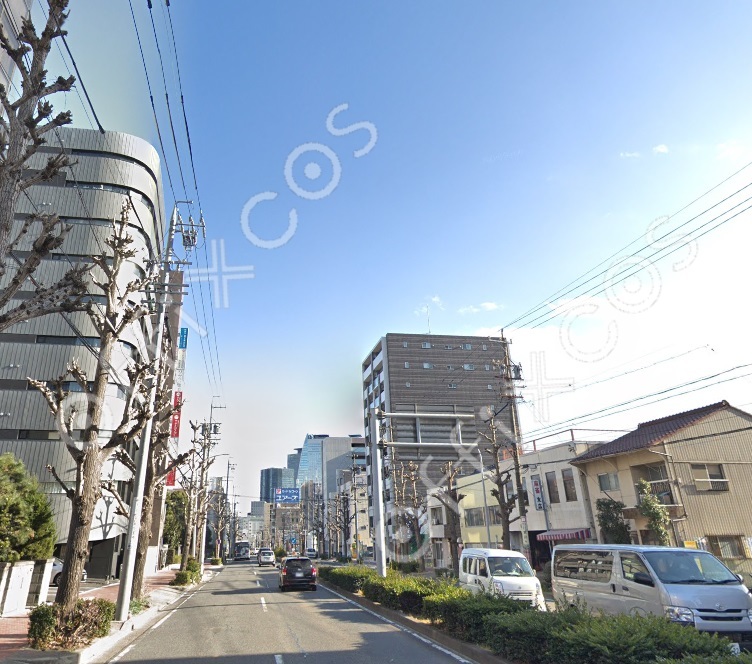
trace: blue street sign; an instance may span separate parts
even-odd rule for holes
[[[297,541],[295,537],[291,537],[293,538],[290,538],[289,542],[294,545]]]
[[[186,349],[187,347],[188,327],[184,328],[180,328],[178,348],[182,349]]]
[[[300,488],[275,488],[274,503],[300,503]]]

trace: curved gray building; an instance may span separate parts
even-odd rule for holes
[[[61,248],[47,258],[34,275],[38,283],[51,285],[75,263],[90,262],[92,254],[101,254],[126,197],[133,202],[129,228],[139,254],[121,275],[123,284],[144,273],[144,265],[159,255],[164,227],[163,198],[158,152],[148,143],[137,137],[121,133],[69,128],[47,134],[48,142],[27,164],[31,172],[44,166],[50,153],[67,152],[75,163],[51,181],[33,187],[19,200],[15,224],[20,225],[24,217],[35,211],[58,213],[72,227]],[[70,517],[70,502],[45,466],[53,465],[63,480],[75,480],[75,464],[61,441],[43,397],[28,385],[27,377],[48,381],[62,375],[74,357],[89,377],[94,375],[99,337],[85,312],[65,314],[52,314],[14,326],[0,336],[0,453],[13,452],[37,478],[52,504],[58,531],[58,544],[62,547],[66,541]],[[126,331],[114,353],[102,434],[105,439],[123,413],[128,362],[150,357],[149,343],[155,321],[148,317]],[[126,519],[114,513],[115,503],[110,497],[99,500],[90,537],[89,577],[117,576]],[[130,500],[129,470],[112,460],[106,466],[106,477],[117,481],[124,500]],[[70,400],[85,398],[74,383],[70,385]],[[28,242],[17,253],[30,250]],[[16,294],[23,299],[28,291]]]

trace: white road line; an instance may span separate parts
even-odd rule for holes
[[[159,627],[169,618],[174,614],[177,609],[174,609],[152,626],[151,629],[153,630]]]
[[[131,649],[135,647],[135,642],[127,647],[120,653],[111,659],[110,662],[115,662],[117,661],[126,655]]]
[[[260,599],[263,611],[263,612],[267,612],[267,608],[266,603],[264,597],[261,597]]]
[[[283,656],[278,654],[274,656],[275,660],[275,664],[284,664]]]
[[[470,660],[467,660],[427,638],[400,624],[390,620],[346,597],[325,586],[321,585],[319,586],[336,596],[382,621],[387,623],[412,636],[441,652],[451,657],[462,664],[471,664]]]
[[[257,583],[257,587],[260,587],[261,585],[261,584],[260,580],[257,580],[256,583]]]

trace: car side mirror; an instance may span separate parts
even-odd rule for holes
[[[633,578],[634,582],[643,585],[654,587],[654,582],[652,578],[648,573],[642,572],[636,572]]]
[[[742,583],[744,583],[744,578],[742,574],[735,574],[736,578]]]

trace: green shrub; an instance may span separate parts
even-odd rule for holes
[[[508,659],[527,664],[541,664],[551,662],[557,662],[555,645],[558,641],[558,633],[571,626],[592,619],[585,611],[575,608],[562,608],[555,612],[526,611],[514,613],[491,615],[483,618],[484,632],[484,641],[494,653]]]
[[[692,655],[685,657],[680,660],[673,659],[667,660],[662,660],[661,664],[752,664],[752,653],[745,652],[738,655],[729,654],[721,655],[708,656]]]
[[[144,610],[150,607],[149,599],[143,598],[134,599],[131,600],[129,607],[129,611],[131,615],[136,615],[140,613]]]
[[[34,608],[29,614],[29,624],[28,635],[29,643],[32,648],[40,649],[44,650],[48,648],[53,638],[57,624],[57,610],[54,605],[42,604]]]
[[[282,547],[279,547],[275,549],[274,550],[275,557],[278,561],[287,556],[287,554],[286,550]]]
[[[670,622],[662,616],[638,616],[619,615],[594,618],[587,624],[581,623],[560,633],[561,649],[556,658],[557,663],[577,664],[586,661],[590,664],[639,664],[667,658],[679,659],[687,655],[717,656],[729,654],[730,641]]]
[[[423,615],[454,636],[467,641],[478,643],[485,643],[485,634],[484,617],[493,615],[517,613],[524,611],[533,612],[529,603],[498,596],[474,594],[459,587],[444,587],[441,593],[424,598],[423,603]]]
[[[193,557],[189,557],[187,560],[185,571],[192,572],[200,572],[200,565],[197,559]]]
[[[437,578],[442,578],[451,579],[455,578],[454,571],[450,568],[436,568],[434,571]]]
[[[216,557],[212,557],[210,563],[211,561],[211,565],[215,566],[223,564],[221,558]]]
[[[551,591],[551,561],[547,561],[543,566],[541,570],[537,572],[537,576],[539,580],[544,591]]]
[[[186,570],[187,571],[178,571],[176,574],[174,579],[170,581],[169,585],[174,586],[186,586],[194,583],[194,572],[190,572]]]
[[[379,576],[375,570],[365,566],[354,565],[343,567],[320,567],[318,571],[319,577],[345,590],[355,593],[361,590],[364,581],[368,578]]]
[[[92,600],[79,599],[72,614],[64,619],[61,614],[61,605],[37,606],[30,614],[28,637],[31,646],[38,649],[75,649],[89,644],[96,638],[107,636],[110,632],[111,624],[115,614],[115,603],[98,597]]]
[[[404,562],[390,561],[389,566],[390,569],[401,572],[407,574],[418,572],[420,568],[419,561],[410,561]]]

